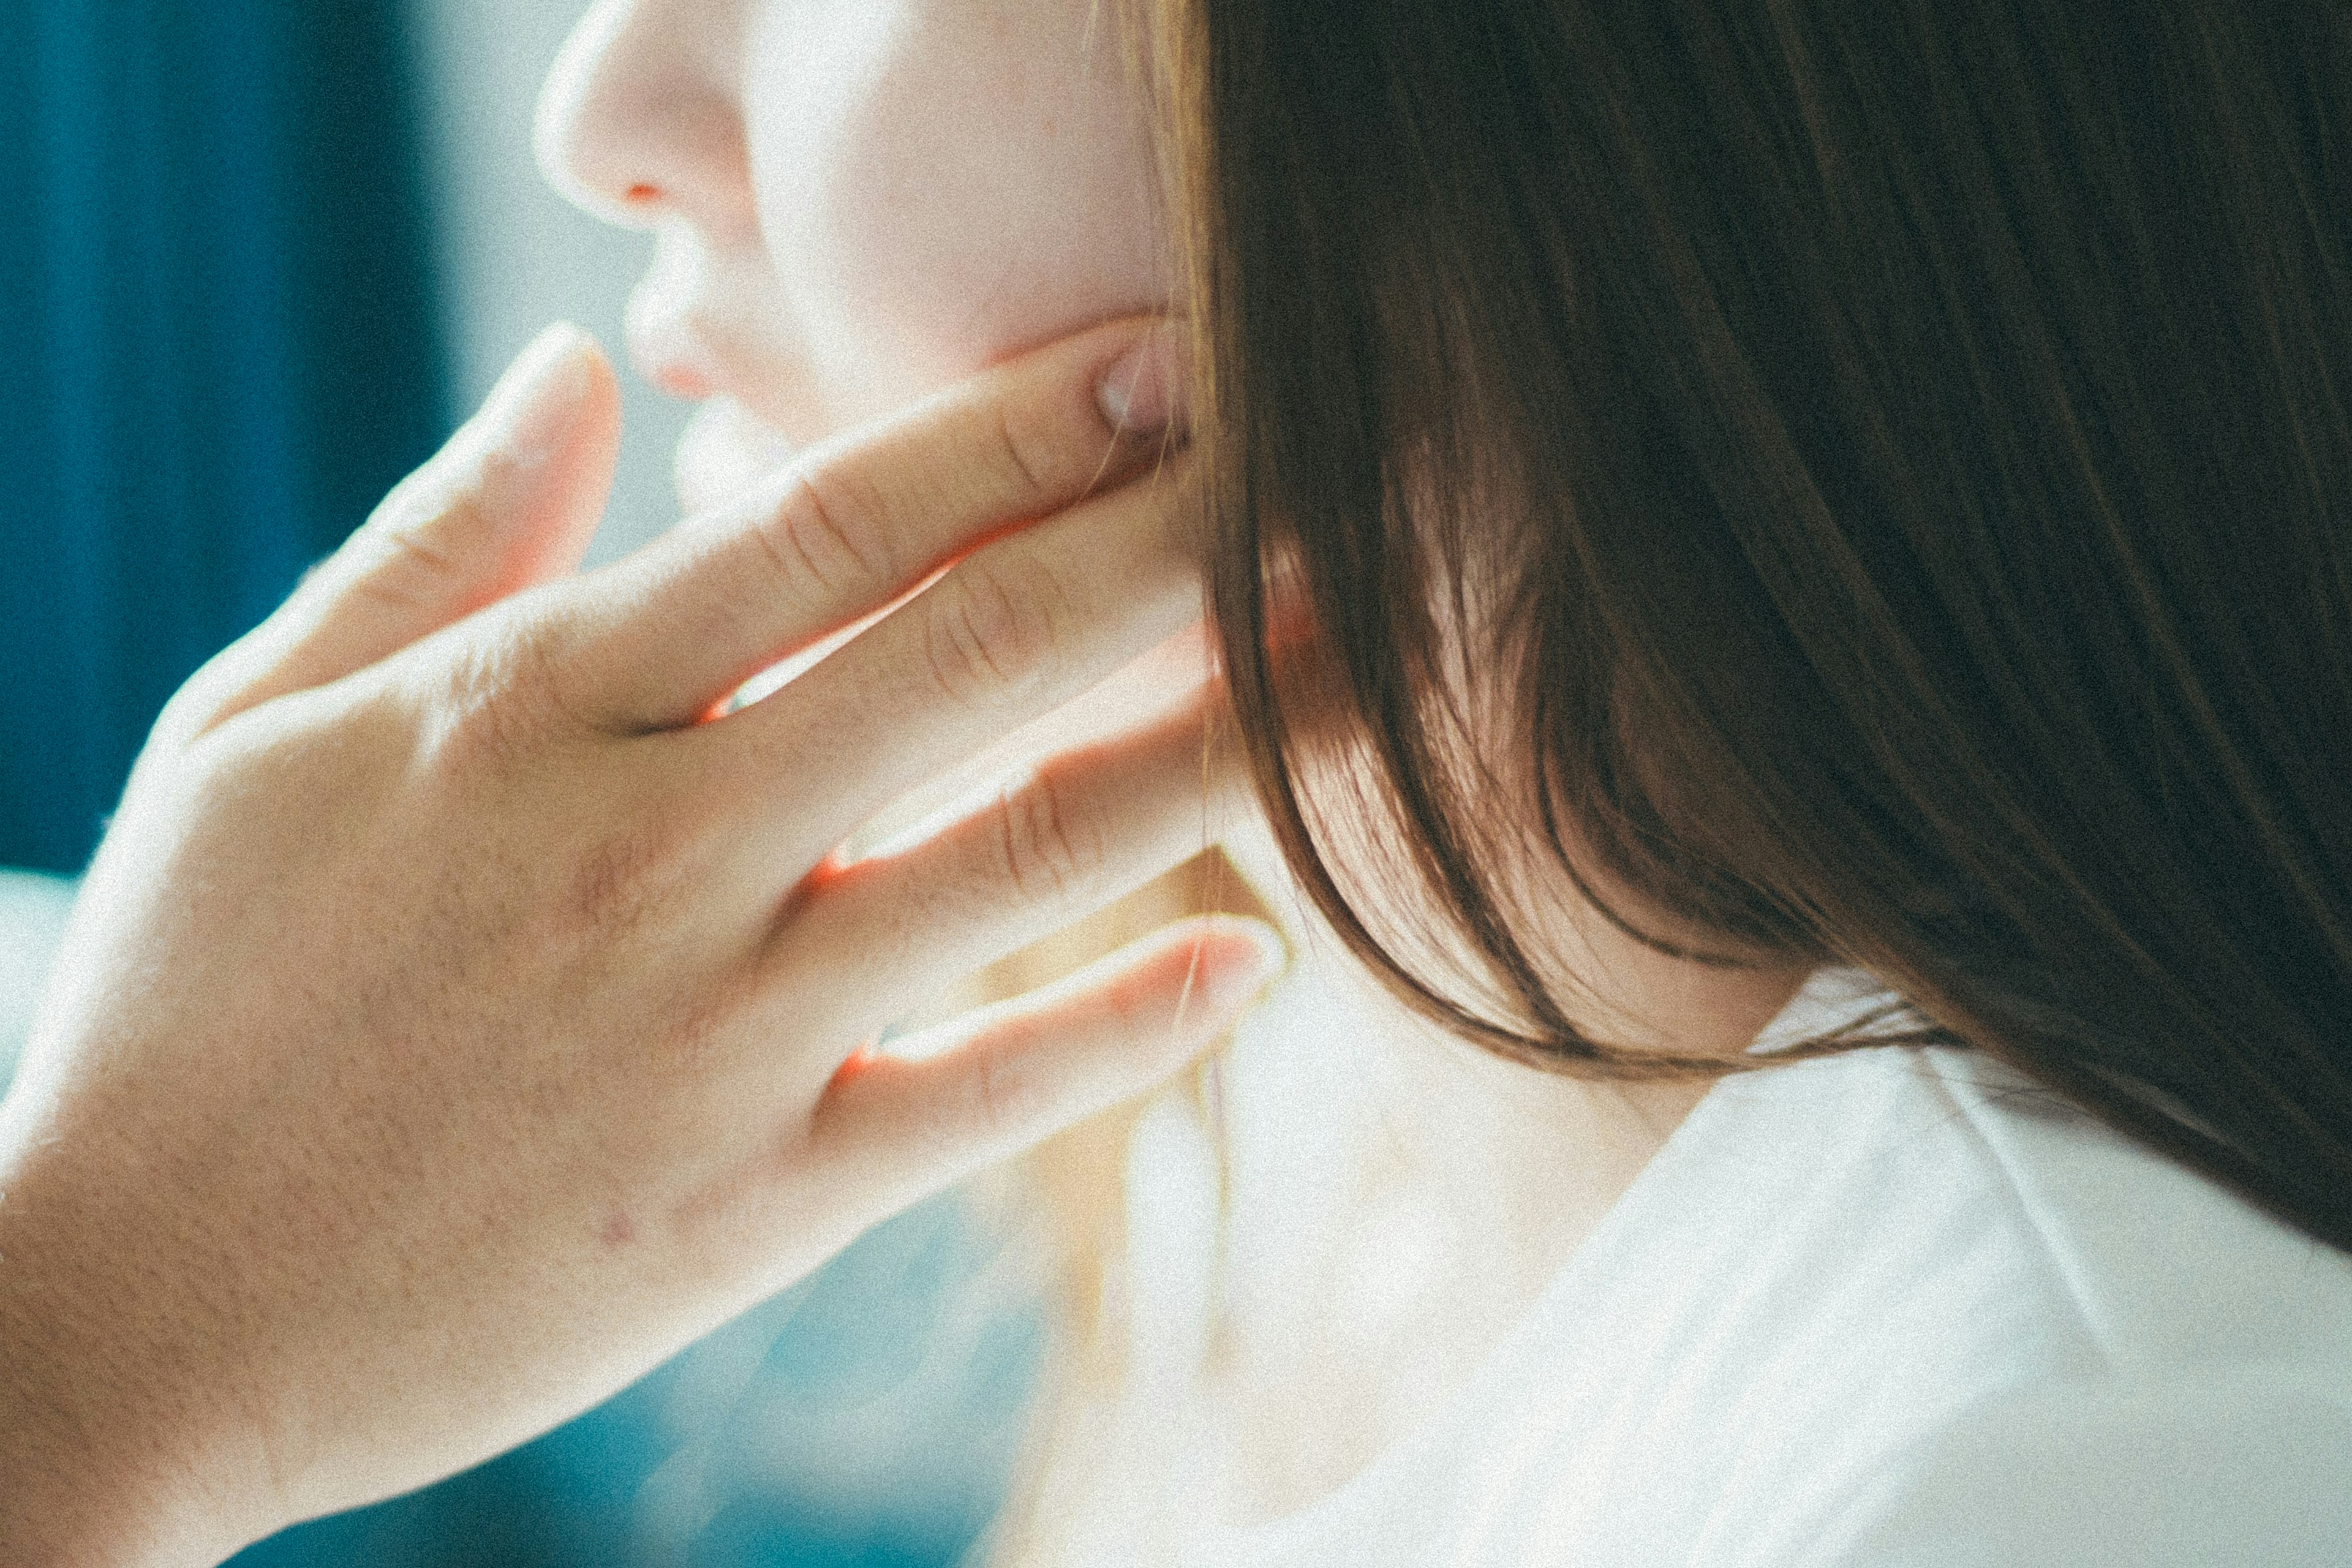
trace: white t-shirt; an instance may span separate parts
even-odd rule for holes
[[[1727,1080],[1711,1089],[1518,1323],[1434,1413],[1319,1503],[1266,1524],[1194,1535],[1184,1555],[1192,1568],[1527,1568],[2063,1565],[2331,1567],[2352,1565],[2352,1259],[2282,1226],[2207,1182],[2095,1125],[2000,1067],[1965,1052],[1888,1047]]]

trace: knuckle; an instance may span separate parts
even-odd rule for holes
[[[1101,831],[1086,814],[1070,810],[1061,787],[1044,776],[1004,796],[998,811],[996,849],[1001,873],[1022,900],[1066,899],[1077,896],[1101,874],[1108,858],[1108,845]]]
[[[594,825],[567,833],[559,826],[545,854],[557,864],[552,878],[541,878],[552,934],[562,947],[602,970],[632,952],[642,959],[654,951],[671,951],[710,900],[711,877],[724,840],[709,818],[692,811],[647,809],[661,795],[648,795],[642,784],[616,798],[606,786],[578,796],[577,816]],[[740,1011],[746,998],[699,965],[703,977],[689,994],[676,988],[677,975],[646,983],[643,994],[674,1021],[680,1038],[696,1038],[707,1021],[710,1027]],[[719,965],[719,972],[732,974],[739,966]]]
[[[467,596],[470,578],[464,563],[436,534],[446,520],[456,514],[445,513],[434,518],[404,522],[381,533],[357,571],[345,579],[344,598],[371,605],[404,620],[443,615],[454,600]]]
[[[999,1039],[978,1051],[969,1075],[969,1108],[971,1120],[983,1137],[1020,1129],[1033,1120],[1038,1109],[1038,1088],[1034,1074],[1024,1069],[1027,1053],[1017,1041]]]
[[[645,928],[673,901],[677,879],[674,856],[659,835],[643,831],[615,835],[594,842],[581,853],[564,883],[564,893],[558,906],[558,919],[565,928],[604,940]]]
[[[825,598],[870,593],[896,583],[897,563],[890,543],[892,532],[880,497],[848,467],[820,468],[796,476],[783,501],[756,532],[780,580],[788,587],[811,588]]]
[[[514,618],[463,640],[442,668],[434,696],[442,751],[446,757],[466,766],[482,765],[501,775],[523,770],[536,757],[585,729],[571,710],[562,678],[563,660],[551,630],[534,622]]]
[[[1020,403],[1010,401],[997,405],[992,425],[995,452],[1007,481],[1026,496],[1045,496],[1054,489],[1052,476],[1058,466],[1053,459],[1055,448],[1054,431],[1040,426]]]
[[[403,505],[398,490],[372,519],[373,530],[379,542],[377,559],[361,580],[371,584],[388,577],[402,584],[392,591],[413,594],[420,586],[465,580],[467,564],[455,546],[457,542],[481,540],[494,531],[495,520],[488,511],[488,490],[502,470],[495,463],[467,482],[448,487],[429,497],[413,496]]]
[[[522,702],[550,734],[586,734],[602,729],[576,696],[577,684],[565,626],[540,616],[515,619],[507,634],[514,648],[510,699]]]
[[[950,699],[964,702],[982,703],[999,694],[1031,684],[1045,673],[1057,646],[1061,616],[1042,575],[1017,582],[997,568],[975,557],[946,578],[927,622],[927,653],[937,685]]]

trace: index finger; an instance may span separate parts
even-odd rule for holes
[[[1024,355],[933,397],[898,418],[816,448],[739,503],[688,523],[590,582],[559,658],[564,710],[617,731],[646,732],[693,724],[758,672],[889,604],[992,535],[1075,504],[1161,446],[1160,430],[1133,427],[1112,413],[1139,377],[1164,387],[1172,339],[1147,318],[1108,324]]]

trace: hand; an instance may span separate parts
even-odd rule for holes
[[[903,1054],[866,1045],[959,975],[1039,937],[1191,856],[1243,786],[1222,752],[1204,768],[1213,689],[1173,693],[1167,712],[1047,763],[963,818],[887,855],[845,863],[836,847],[878,810],[1197,619],[1200,553],[1159,437],[1113,428],[1097,387],[1132,384],[1145,328],[1123,322],[1038,352],[859,437],[809,455],[766,491],[592,576],[571,576],[604,502],[617,429],[610,368],[576,332],[544,338],[477,419],[259,629],[200,672],[163,714],[87,881],[0,1137],[0,1562],[211,1562],[289,1523],[407,1489],[491,1455],[588,1406],[730,1316],[803,1276],[870,1225],[982,1165],[1150,1085],[1212,1041],[1272,971],[1271,932],[1233,921],[1191,921],[1044,994],[943,1026]],[[764,701],[714,718],[747,677],[904,597],[904,602]]]

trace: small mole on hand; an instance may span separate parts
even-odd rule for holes
[[[616,1209],[606,1217],[600,1230],[600,1239],[606,1247],[615,1249],[628,1246],[635,1239],[635,1227],[633,1221],[625,1211]]]

